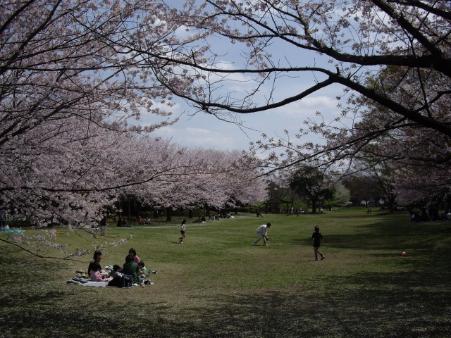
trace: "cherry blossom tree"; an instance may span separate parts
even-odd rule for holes
[[[451,15],[448,1],[435,2],[391,0],[293,1],[289,0],[201,1],[192,0],[181,10],[174,10],[174,18],[188,32],[189,40],[174,46],[167,55],[158,55],[147,49],[144,42],[132,46],[150,64],[155,64],[158,58],[167,62],[156,70],[157,77],[173,93],[190,101],[198,109],[222,118],[230,112],[243,114],[254,113],[280,107],[295,102],[332,85],[338,85],[351,92],[363,96],[393,112],[401,119],[427,127],[447,136],[451,136],[450,121],[430,113],[430,106],[450,95],[449,81],[451,65],[450,51]],[[374,84],[374,74],[389,68],[398,68],[409,76],[398,78],[397,87],[408,87],[418,98],[413,105],[406,104],[404,98],[394,94],[389,90],[391,86],[384,83]],[[311,85],[303,86],[295,93],[281,93],[277,91],[278,85],[290,77],[312,79]],[[250,89],[236,92],[229,90],[226,83],[238,75],[246,76]],[[432,74],[443,79],[426,95],[424,81]],[[192,86],[181,88],[175,86],[175,78],[182,78],[188,75],[196,79]],[[240,61],[228,56],[229,51],[240,51]],[[213,39],[216,45],[229,45],[215,53]],[[279,47],[290,54],[281,55],[276,52]]]
[[[303,99],[328,87],[337,85],[343,88],[342,105],[333,121],[310,122],[295,135],[280,139],[263,137],[252,149],[269,152],[266,168],[268,173],[306,162],[327,170],[333,170],[340,166],[347,172],[369,170],[382,180],[387,199],[412,200],[415,195],[420,200],[434,191],[448,191],[449,141],[451,130],[449,110],[451,94],[450,79],[451,60],[450,55],[451,12],[448,1],[410,1],[396,0],[290,1],[286,0],[234,1],[193,1],[180,10],[176,19],[188,31],[189,42],[172,48],[168,55],[156,55],[140,44],[133,47],[150,63],[159,58],[168,62],[155,71],[159,79],[173,93],[190,101],[194,107],[226,120],[230,113],[249,114],[278,108]],[[302,80],[297,91],[282,92],[277,88],[286,80],[293,77]],[[181,89],[173,85],[175,78],[190,76],[196,78],[192,86]],[[310,138],[312,133],[320,135],[326,142],[317,144],[301,139]],[[230,81],[243,81],[247,83],[238,91],[231,90]],[[432,171],[431,175],[425,180],[425,174]],[[309,78],[312,84],[304,85]]]
[[[138,34],[145,34],[148,47],[156,51],[164,48],[162,40],[166,30],[172,30],[165,24],[156,22],[155,13],[158,6],[154,4],[141,4],[135,1],[51,1],[30,0],[3,2],[0,20],[0,47],[1,114],[0,146],[48,122],[78,118],[112,129],[121,129],[128,118],[139,118],[143,112],[164,115],[171,113],[160,108],[171,104],[168,90],[156,82],[150,70],[139,66],[140,57],[120,47],[120,41],[128,41]],[[151,130],[156,126],[147,126]]]
[[[184,149],[177,146],[173,146],[176,156],[172,158],[176,163],[177,170],[170,173],[165,173],[153,180],[127,188],[128,193],[140,198],[144,204],[170,209],[208,207],[219,210],[240,204],[251,204],[266,199],[266,184],[259,176],[260,163],[254,157],[238,152],[232,152],[203,149]]]
[[[189,39],[181,42],[176,34],[180,24],[172,18],[172,11],[162,2],[123,1],[37,0],[11,0],[0,3],[0,208],[5,208],[34,225],[65,224],[72,226],[88,226],[98,223],[107,207],[111,208],[120,196],[130,194],[138,196],[149,203],[168,208],[178,208],[206,204],[219,209],[239,201],[247,203],[264,197],[264,186],[259,179],[254,160],[241,154],[203,150],[188,150],[164,140],[153,138],[150,133],[157,128],[173,123],[177,119],[171,117],[173,105],[172,93],[166,84],[159,81],[158,69],[166,64],[164,60],[175,44],[189,43]],[[44,232],[34,236],[14,236],[15,240],[7,242],[33,253],[32,245],[63,250],[65,259],[85,254],[86,250],[69,251]],[[195,77],[174,77],[171,87],[181,90],[195,81]],[[156,58],[151,62],[133,47],[144,45]],[[152,122],[143,124],[142,117]]]
[[[2,198],[10,200],[14,190],[21,191],[13,198],[19,206],[22,197],[30,200],[33,196],[36,205],[49,198],[48,194],[79,189],[67,185],[61,187],[70,175],[54,175],[58,171],[66,173],[72,168],[72,174],[90,171],[92,167],[73,166],[84,161],[89,164],[95,143],[90,138],[98,132],[106,134],[98,129],[122,132],[127,129],[126,121],[130,118],[137,118],[142,111],[166,115],[156,107],[158,102],[165,102],[168,91],[151,81],[145,81],[149,73],[136,67],[135,57],[115,48],[111,41],[127,38],[129,30],[133,30],[137,13],[145,8],[134,3],[82,1],[49,1],[29,0],[2,2],[0,18],[0,81],[1,85],[0,102],[0,156],[2,164],[2,177],[0,191],[11,196]],[[106,143],[102,143],[97,153],[105,152]],[[161,124],[157,123],[144,129],[151,130]],[[59,199],[71,199],[67,196]]]
[[[427,204],[431,201],[437,202],[445,200],[450,191],[449,166],[451,158],[448,137],[433,130],[401,118],[396,114],[362,96],[352,97],[345,109],[347,114],[354,115],[354,122],[348,126],[321,123],[311,123],[292,138],[287,134],[285,139],[264,138],[254,145],[254,151],[268,151],[270,155],[267,160],[267,168],[268,172],[282,168],[288,168],[297,163],[306,162],[312,163],[323,170],[339,169],[343,176],[361,172],[377,179],[379,187],[383,193],[383,200],[391,210],[397,202],[403,205]],[[449,121],[449,99],[444,99],[429,106],[430,114]],[[405,104],[414,105],[418,97],[408,88],[392,88],[393,93],[403,97]],[[305,136],[315,132],[326,141],[322,144],[302,141]],[[425,94],[434,89],[436,81],[442,81],[440,77],[429,76],[425,88]],[[401,73],[391,72],[383,72],[379,77],[387,77],[392,81]]]
[[[284,106],[333,85],[341,85],[348,100],[341,112],[344,118],[354,119],[351,126],[340,127],[340,115],[332,124],[314,123],[299,132],[297,139],[316,132],[327,140],[327,145],[295,141],[287,135],[286,140],[264,139],[253,148],[268,151],[267,172],[307,161],[327,169],[342,163],[350,168],[357,161],[373,168],[388,166],[393,173],[411,170],[420,163],[440,163],[437,181],[443,182],[449,157],[449,137],[451,133],[448,110],[450,99],[450,10],[446,1],[433,2],[392,0],[292,1],[285,0],[233,1],[187,1],[183,8],[171,8],[163,2],[119,1],[12,0],[1,3],[0,20],[0,191],[2,204],[18,207],[34,220],[47,223],[56,217],[69,222],[95,220],[103,206],[111,204],[119,194],[136,194],[152,203],[168,208],[186,207],[206,203],[218,208],[240,201],[250,201],[262,195],[262,184],[252,178],[259,175],[246,164],[236,165],[244,158],[233,154],[185,150],[164,141],[158,142],[136,132],[148,132],[172,122],[169,118],[173,95],[187,99],[194,107],[221,118],[227,118],[229,113],[253,113]],[[312,79],[311,85],[288,94],[276,90],[288,76]],[[214,51],[213,38],[227,51],[239,50],[244,57],[236,62]],[[230,81],[240,81],[240,74],[250,85],[239,92],[227,91]],[[155,116],[154,122],[144,126],[137,120],[149,113]],[[272,53],[279,45],[292,55]],[[403,176],[411,179],[412,171]]]
[[[135,132],[148,132],[172,122],[169,118],[172,104],[169,91],[155,81],[150,70],[139,67],[139,57],[121,47],[119,41],[128,41],[138,34],[146,33],[148,46],[154,45],[154,51],[164,49],[164,33],[173,29],[155,17],[156,11],[165,16],[160,3],[144,4],[137,1],[66,1],[18,0],[2,2],[0,14],[0,160],[0,188],[2,204],[17,209],[33,219],[47,223],[56,216],[67,221],[92,220],[101,205],[108,204],[112,198],[107,190],[130,184],[130,178],[125,175],[124,155],[133,137],[123,135]],[[152,114],[158,118],[146,125],[129,122],[140,118],[142,114]],[[153,179],[153,174],[149,171],[145,180]]]
[[[263,198],[264,184],[258,179],[257,162],[242,154],[207,150],[191,150],[182,148],[167,141],[133,133],[120,133],[92,126],[89,121],[82,122],[78,121],[70,124],[71,129],[66,131],[62,125],[57,131],[61,134],[57,137],[34,135],[24,145],[21,151],[15,149],[3,157],[5,161],[0,165],[2,200],[11,209],[16,208],[33,222],[45,224],[52,223],[90,224],[98,222],[105,206],[111,206],[122,193],[138,196],[146,203],[166,208],[192,207],[205,204],[221,209],[228,203],[239,201],[247,203]]]
[[[351,106],[361,117],[348,132],[327,132],[328,144],[324,149],[333,149],[328,155],[330,160],[347,158],[352,161],[357,161],[359,168],[370,172],[380,179],[380,185],[385,194],[385,201],[390,204],[396,200],[403,205],[407,205],[425,201],[434,199],[438,196],[445,196],[450,192],[449,169],[449,164],[451,157],[449,146],[449,137],[417,124],[401,119],[397,116],[383,107],[360,97]],[[429,114],[449,121],[449,96],[441,100],[434,102],[428,108]],[[392,87],[392,92],[402,98],[406,105],[414,106],[419,99],[411,87],[398,88]],[[429,95],[444,79],[438,76],[431,74],[423,82],[425,95]],[[381,73],[379,77],[395,82],[401,74],[400,70]],[[407,80],[413,82],[419,78],[402,73]]]

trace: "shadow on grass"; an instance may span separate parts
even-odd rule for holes
[[[432,272],[419,270],[405,273],[363,273],[347,278],[330,278],[325,293],[312,290],[300,290],[288,292],[269,290],[251,294],[224,294],[202,299],[207,305],[178,310],[161,303],[137,304],[132,302],[123,304],[104,302],[98,299],[91,303],[79,303],[68,293],[65,301],[62,293],[47,293],[38,298],[29,297],[28,302],[20,304],[2,303],[0,330],[6,336],[42,336],[51,337],[82,336],[185,337],[305,337],[326,336],[357,337],[380,336],[415,337],[451,336],[451,307],[450,270]]]
[[[85,309],[75,307],[65,307],[63,311],[48,307],[23,308],[19,311],[11,311],[1,323],[2,333],[8,336],[44,336],[48,337],[77,336],[98,336],[169,337],[296,337],[330,336],[363,337],[372,336],[423,337],[432,336],[443,337],[451,335],[451,324],[449,308],[449,300],[450,294],[431,290],[403,291],[396,288],[389,290],[385,287],[377,288],[373,287],[368,289],[345,291],[322,296],[291,294],[274,291],[249,295],[221,295],[209,300],[211,304],[204,308],[194,308],[171,314],[166,313],[171,309],[158,310],[149,305],[144,315],[136,315],[136,304],[129,304],[125,307],[111,306],[107,309],[91,306]],[[167,315],[172,315],[171,319],[167,319]],[[368,282],[367,275],[364,282]]]
[[[422,337],[451,337],[451,262],[451,246],[445,249],[430,251],[422,251],[422,257],[411,261],[408,271],[378,273],[366,272],[344,277],[324,277],[321,282],[324,286],[323,291],[310,289],[287,292],[275,290],[251,294],[222,295],[208,300],[211,306],[201,309],[192,309],[183,314],[181,318],[190,318],[192,336],[220,336],[299,337],[326,336],[367,337],[371,336]]]
[[[338,234],[323,232],[324,239],[322,244],[326,247],[349,249],[372,250],[402,250],[408,248],[413,248],[417,251],[426,250],[433,250],[437,244],[443,239],[449,238],[451,231],[451,222],[412,223],[408,221],[405,215],[395,215],[386,216],[382,219],[375,218],[375,222],[368,224],[364,224],[356,227],[360,231],[352,234]],[[311,238],[295,238],[291,240],[291,244],[296,245],[307,245],[311,246]],[[364,219],[362,216],[357,216]]]

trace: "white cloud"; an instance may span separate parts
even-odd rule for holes
[[[213,134],[212,131],[202,128],[198,128],[188,127],[184,129],[188,134],[193,135],[207,135],[209,136]]]
[[[157,134],[159,135],[157,136],[166,137],[170,137],[176,134],[177,129],[171,126],[167,126],[165,127],[160,128],[154,133]]]
[[[183,41],[187,41],[193,38],[194,37],[196,32],[185,25],[180,25],[174,32],[174,36],[178,39],[182,40]]]
[[[335,116],[338,109],[337,105],[339,101],[335,98],[328,96],[310,96],[303,99],[282,107],[276,109],[277,112],[287,117],[304,117],[313,116],[318,111],[328,116]]]
[[[216,89],[220,88],[219,95],[233,92],[235,95],[245,96],[247,91],[252,90],[257,83],[254,77],[241,73],[231,73],[211,72],[194,68],[189,66],[179,65],[175,67],[176,72],[180,74],[185,73],[185,76],[202,76],[194,83],[205,85],[209,84]],[[233,63],[224,60],[209,64],[205,63],[200,65],[207,68],[232,71],[231,70],[237,69]]]
[[[298,105],[301,107],[311,108],[320,107],[328,109],[326,108],[336,108],[338,101],[334,98],[332,98],[328,96],[310,96],[312,97],[307,97],[300,101],[298,101]]]
[[[229,150],[239,148],[239,145],[233,137],[229,136],[223,132],[203,128],[191,127],[181,128],[179,127],[169,126],[158,129],[155,134],[164,138],[170,139],[174,142],[180,145],[190,147],[198,147],[220,149]]]
[[[234,81],[244,83],[248,85],[255,83],[255,81],[250,77],[242,73],[232,73],[225,75],[221,74],[221,76],[225,76],[225,78],[229,81]],[[236,69],[233,64],[227,61],[222,61],[213,65],[213,67],[223,70],[227,70],[230,71]],[[218,79],[220,78],[218,75]]]

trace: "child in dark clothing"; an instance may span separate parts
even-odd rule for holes
[[[314,226],[314,231],[311,238],[312,238],[314,251],[316,262],[318,259],[318,255],[320,255],[322,261],[323,260],[325,259],[325,257],[319,250],[320,245],[323,238],[322,234],[321,234],[318,226]]]

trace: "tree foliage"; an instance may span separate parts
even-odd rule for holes
[[[190,150],[148,135],[155,129],[172,123],[177,119],[171,117],[173,104],[171,91],[159,81],[153,68],[160,67],[156,58],[153,63],[129,47],[145,43],[147,51],[157,55],[165,55],[176,40],[172,34],[180,26],[170,18],[169,8],[160,2],[125,1],[31,0],[13,0],[0,3],[0,206],[27,218],[34,224],[62,222],[74,225],[94,223],[98,221],[105,206],[112,205],[121,194],[133,194],[150,203],[172,208],[207,203],[219,208],[238,201],[245,203],[256,198],[261,198],[262,182],[254,179],[257,175],[255,159],[238,153],[203,150]],[[188,77],[177,81],[180,88],[194,81]],[[144,116],[149,123],[145,124],[140,120]]]
[[[295,102],[334,84],[364,97],[394,113],[398,118],[430,129],[447,136],[451,137],[451,127],[447,118],[432,113],[429,106],[449,99],[450,93],[449,83],[451,64],[450,51],[451,15],[448,1],[444,0],[434,2],[391,0],[293,1],[289,0],[201,1],[188,1],[185,8],[173,11],[177,20],[189,33],[189,38],[174,46],[169,54],[163,57],[168,63],[158,69],[158,77],[173,93],[190,101],[199,109],[220,116],[227,112],[247,114],[273,109]],[[306,77],[313,72],[312,83],[293,94],[277,93],[277,85],[288,77]],[[239,50],[244,60],[231,67],[225,65],[228,54],[215,53],[211,43],[213,39],[229,46],[226,51]],[[251,88],[244,92],[223,91],[229,79],[238,74],[248,77]],[[396,68],[406,75],[398,78],[396,82],[388,83],[381,81],[374,85],[374,75],[389,68]],[[174,87],[174,77],[193,73],[197,78],[192,87]],[[404,95],[391,91],[392,87],[406,88],[418,98],[414,103],[405,101]],[[428,86],[429,92],[425,93],[425,83],[430,76],[442,79],[434,87]],[[136,50],[151,59],[158,57],[141,44]],[[293,54],[306,57],[292,57],[274,52],[279,46]],[[263,90],[266,100],[261,101]]]
[[[312,209],[312,213],[316,213],[320,203],[332,198],[334,193],[334,189],[332,185],[321,171],[314,167],[305,166],[300,168],[294,172],[290,179],[290,188],[299,195],[298,196],[304,199],[310,203]]]

